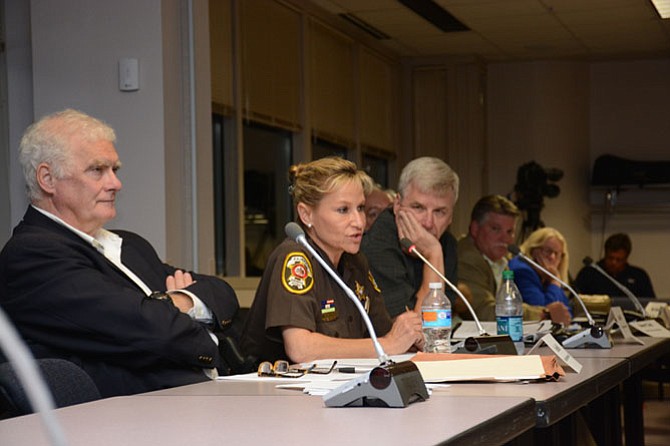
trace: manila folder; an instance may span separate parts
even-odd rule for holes
[[[498,381],[543,380],[548,378],[542,359],[539,355],[513,356],[503,356],[493,355],[489,356],[471,355],[443,355],[452,357],[446,360],[440,360],[436,358],[431,358],[432,354],[419,353],[412,360],[418,368],[425,382],[430,383],[457,381]],[[468,359],[456,359],[460,356],[466,356]]]

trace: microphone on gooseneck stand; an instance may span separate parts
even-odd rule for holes
[[[516,349],[509,335],[500,335],[492,336],[485,331],[471,305],[459,289],[450,281],[433,265],[421,254],[411,240],[404,238],[400,240],[401,247],[407,252],[415,255],[444,281],[460,298],[466,305],[476,325],[479,332],[479,337],[466,339],[462,347],[460,347],[454,352],[461,353],[508,354],[517,354]]]
[[[407,237],[400,240],[401,247],[407,252],[415,255],[444,281],[463,301],[466,305],[477,327],[480,336],[488,335],[482,326],[477,316],[468,300],[464,296],[460,290],[453,284],[419,252],[415,245]]]
[[[625,286],[619,282],[610,275],[604,270],[587,255],[583,260],[583,264],[594,269],[604,276],[618,288],[631,300],[642,319],[646,319],[646,314],[645,310],[636,296]]]
[[[405,407],[413,402],[426,400],[429,396],[423,379],[416,365],[410,361],[396,363],[389,358],[380,344],[370,318],[358,298],[333,269],[309,243],[302,228],[296,222],[290,222],[284,227],[287,236],[303,246],[321,265],[355,304],[365,323],[377,354],[380,365],[360,377],[347,382],[325,395],[324,400],[327,407],[370,406]]]
[[[596,325],[595,322],[582,299],[571,286],[549,271],[537,262],[523,253],[517,245],[509,244],[508,249],[511,253],[520,257],[543,272],[566,288],[577,300],[580,304],[587,318],[590,327],[564,340],[561,344],[566,348],[586,348],[594,346],[600,348],[611,348],[611,343],[603,327]]]

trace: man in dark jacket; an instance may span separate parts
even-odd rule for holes
[[[393,317],[407,310],[420,311],[423,299],[429,291],[429,282],[442,282],[439,276],[415,256],[403,251],[399,240],[406,238],[414,244],[419,252],[429,260],[444,276],[455,284],[457,279],[456,239],[448,232],[459,190],[459,177],[443,160],[431,157],[421,157],[410,162],[404,167],[399,180],[398,192],[392,207],[382,212],[363,238],[361,249],[368,258],[372,272],[380,288],[389,313]],[[458,312],[460,305],[451,289],[445,286],[447,294],[455,305],[454,309]]]
[[[235,293],[227,283],[214,277],[187,272],[163,263],[148,241],[131,232],[106,230],[102,227],[116,216],[115,198],[122,185],[116,173],[121,164],[114,146],[115,132],[103,122],[75,110],[66,110],[45,117],[28,128],[21,141],[20,156],[31,204],[0,254],[0,303],[36,356],[68,359],[82,367],[93,379],[103,396],[125,395],[198,382],[212,378],[223,364],[216,335],[228,327],[239,306]]]

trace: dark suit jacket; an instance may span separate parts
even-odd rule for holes
[[[222,361],[217,347],[204,326],[182,313],[168,301],[147,298],[139,288],[99,252],[75,233],[30,207],[0,254],[0,303],[36,356],[66,358],[78,364],[91,375],[103,396],[131,394],[187,384],[206,380],[203,369],[220,366]],[[165,278],[176,270],[161,261],[153,248],[146,240],[131,232],[114,231],[123,238],[122,262],[155,291],[165,291]],[[228,327],[239,306],[235,293],[227,283],[214,277],[194,274],[195,283],[188,288],[212,310],[215,320],[213,331]]]

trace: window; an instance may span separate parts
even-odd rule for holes
[[[312,159],[314,160],[330,156],[335,156],[347,159],[347,148],[343,146],[320,139],[314,139],[312,147]]]
[[[388,161],[387,159],[369,154],[363,154],[363,162],[362,169],[366,171],[371,176],[374,181],[385,189],[389,187]]]
[[[215,236],[215,270],[217,274],[226,275],[227,271],[225,260],[226,246],[226,225],[225,210],[229,208],[226,204],[225,187],[224,182],[225,162],[224,149],[225,151],[224,134],[224,116],[214,113],[212,120],[213,144],[213,162],[214,200],[214,216],[215,224],[214,228]]]
[[[396,147],[392,142],[400,140],[395,118],[397,114],[400,66],[361,44],[341,29],[332,27],[293,1],[269,0],[250,2],[223,0],[209,0],[211,81],[213,119],[215,226],[215,257],[216,273],[240,280],[235,291],[253,291],[272,251],[285,238],[284,225],[294,219],[292,202],[288,192],[288,170],[292,162],[304,162],[329,156],[337,156],[354,161],[385,188],[392,182]],[[356,91],[366,91],[365,97],[359,101]],[[362,113],[374,113],[363,119]]]
[[[287,222],[292,220],[292,205],[288,190],[288,171],[292,157],[292,134],[288,131],[247,123],[243,129],[244,151],[244,189],[245,257],[246,261],[245,270],[247,276],[261,276],[270,253],[285,238],[284,227]]]

